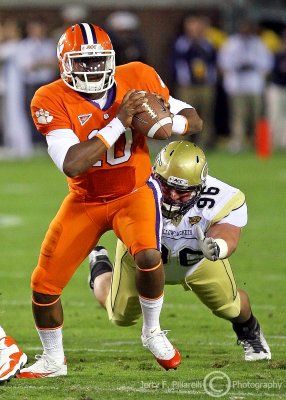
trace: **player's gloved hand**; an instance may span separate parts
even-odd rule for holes
[[[212,261],[215,261],[219,259],[220,251],[220,249],[218,245],[214,239],[210,237],[205,237],[205,236],[199,224],[195,224],[195,230],[198,240],[200,248],[206,258]]]

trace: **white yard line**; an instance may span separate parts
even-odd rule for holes
[[[23,224],[24,223],[23,218],[20,217],[16,215],[2,214],[0,214],[0,228],[4,228],[14,226],[18,226]]]
[[[15,195],[20,194],[18,195],[33,193],[35,190],[35,185],[28,184],[17,182],[13,182],[12,184],[10,183],[5,183],[0,186],[0,190],[2,194],[6,195],[7,194],[17,194]]]

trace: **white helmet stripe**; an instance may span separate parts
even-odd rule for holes
[[[94,42],[92,33],[90,25],[87,23],[82,23],[81,25],[84,27],[87,39],[87,43],[85,44],[93,44]]]

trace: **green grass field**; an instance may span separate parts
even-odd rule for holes
[[[141,345],[140,340],[141,323],[130,328],[115,327],[108,321],[105,313],[96,303],[87,286],[88,265],[87,261],[81,266],[64,292],[62,298],[65,313],[64,342],[68,365],[68,377],[25,381],[15,379],[0,387],[0,398],[4,400],[25,400],[36,399],[47,400],[146,399],[211,398],[207,391],[214,396],[232,400],[243,399],[286,399],[286,353],[285,282],[286,170],[285,153],[278,154],[267,160],[260,160],[250,153],[235,156],[222,152],[208,154],[210,173],[244,191],[248,202],[249,222],[242,234],[240,246],[231,260],[238,286],[246,290],[250,296],[254,313],[259,320],[272,350],[272,362],[247,363],[243,361],[243,349],[238,346],[230,324],[213,316],[191,293],[186,293],[179,287],[167,287],[161,322],[162,328],[171,330],[169,335],[181,352],[183,364],[175,371],[164,371]],[[0,244],[0,321],[7,333],[14,337],[28,355],[31,363],[41,349],[31,312],[30,275],[36,263],[41,242],[48,225],[67,191],[67,187],[64,176],[56,169],[48,157],[38,156],[31,160],[23,161],[0,161]],[[113,256],[115,240],[111,232],[103,237],[102,242]],[[213,388],[221,392],[212,392],[206,376],[214,372]]]

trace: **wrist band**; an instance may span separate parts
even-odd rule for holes
[[[175,134],[179,135],[183,135],[187,132],[188,128],[188,121],[186,117],[182,115],[178,114],[177,114],[173,116],[172,132]]]
[[[106,146],[108,148],[112,147],[113,144],[117,141],[120,136],[126,129],[120,120],[117,117],[113,119],[106,126],[97,132],[95,136],[99,138]]]
[[[221,239],[214,239],[219,248],[219,259],[223,259],[227,257],[228,251],[228,246],[225,240]]]

